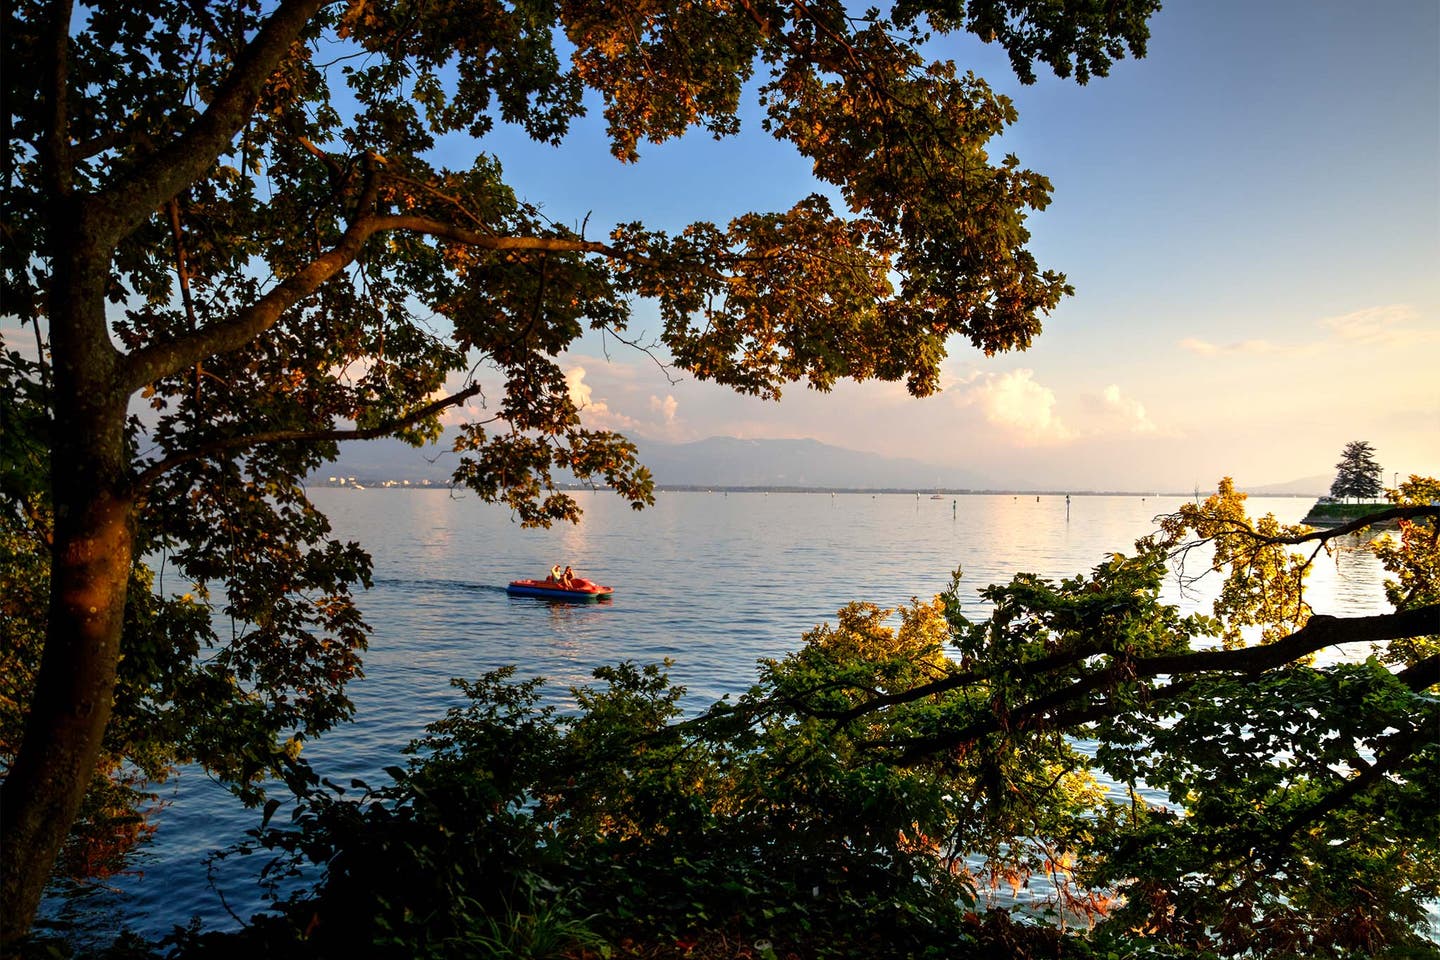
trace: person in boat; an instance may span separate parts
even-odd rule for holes
[[[560,578],[560,582],[561,586],[567,589],[573,588],[576,584],[572,568],[568,564],[564,569],[563,573]]]
[[[553,583],[560,582],[562,579],[561,567],[558,563],[553,565],[547,577],[547,582]]]

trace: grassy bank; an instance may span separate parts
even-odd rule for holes
[[[1316,502],[1301,522],[1313,526],[1337,526],[1376,513],[1390,509],[1394,505],[1385,502],[1341,503],[1328,503]]]

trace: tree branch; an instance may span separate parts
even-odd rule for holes
[[[87,159],[126,143],[138,139],[133,132],[121,128],[111,130],[106,133],[86,141],[74,143],[71,147],[71,156],[77,159]]]
[[[1183,654],[1137,659],[1135,664],[1140,676],[1217,671],[1256,673],[1273,668],[1333,645],[1361,642],[1379,642],[1440,633],[1440,603],[1414,609],[1365,617],[1341,618],[1325,615],[1314,615],[1302,629],[1273,643],[1230,650],[1209,650]]]
[[[297,136],[297,141],[304,149],[322,162],[327,169],[332,184],[339,184],[344,178],[344,167],[335,156],[321,149],[306,136]]]
[[[266,81],[272,76],[310,20],[328,0],[281,0],[243,52],[201,116],[179,137],[138,163],[129,173],[92,198],[89,206],[104,234],[101,239],[107,247],[137,228],[147,217],[203,174],[227,148],[249,119]]]
[[[1342,807],[1345,803],[1388,778],[1389,774],[1432,740],[1423,730],[1413,730],[1392,738],[1392,746],[1372,764],[1345,780],[1343,784],[1314,803],[1292,815],[1276,834],[1278,840],[1288,840],[1297,831]]]
[[[1262,545],[1296,545],[1308,542],[1324,542],[1354,533],[1383,522],[1431,517],[1440,517],[1440,506],[1430,505],[1412,505],[1387,508],[1350,521],[1340,526],[1313,530],[1307,533],[1284,536],[1270,536],[1257,533],[1248,524],[1233,520],[1221,520],[1217,518],[1206,518],[1210,523],[1228,523],[1233,527],[1228,533],[1244,536]]]
[[[482,391],[481,384],[475,383],[456,393],[425,405],[404,416],[375,427],[346,429],[310,430],[280,430],[212,440],[153,464],[136,477],[136,485],[142,488],[152,483],[166,472],[185,463],[230,450],[242,449],[272,443],[365,440],[389,435],[407,426],[421,421],[447,408],[458,405]]]
[[[1122,659],[1035,700],[1017,706],[1003,719],[994,715],[960,729],[932,737],[887,742],[875,745],[904,746],[908,757],[973,740],[986,733],[1044,723],[1051,727],[1092,722],[1110,715],[1113,709],[1108,703],[1079,707],[1068,713],[1046,714],[1050,711],[1083,698],[1110,683],[1172,675],[1233,672],[1255,676],[1332,645],[1357,642],[1375,642],[1440,633],[1440,604],[1389,614],[1358,618],[1313,617],[1304,628],[1275,643],[1232,650],[1209,650],[1167,656]],[[847,723],[884,708],[906,703],[987,679],[984,675],[969,670],[890,695],[874,698],[842,713],[812,712],[815,716]],[[1426,689],[1440,671],[1440,657],[1432,657],[1403,671],[1398,678],[1413,689]],[[1071,651],[1020,666],[1020,674],[1031,677],[1084,658],[1087,654]],[[1189,681],[1177,681],[1151,694],[1156,699],[1169,699],[1189,688]],[[1088,655],[1112,653],[1096,650]]]
[[[891,706],[901,705],[988,679],[990,675],[979,671],[949,672],[937,680],[891,694],[878,695],[846,711],[803,711],[820,719],[831,719],[845,724],[866,715]],[[1016,665],[1012,676],[1018,679],[1028,679],[1078,662],[1099,651],[1067,650],[1036,660]],[[827,683],[806,691],[798,696],[809,696],[822,690],[835,688],[839,684]],[[798,709],[801,701],[797,698],[794,704]]]
[[[554,237],[506,237],[477,232],[457,225],[418,216],[361,216],[357,216],[336,245],[285,280],[255,303],[228,320],[183,337],[145,346],[125,359],[123,384],[129,392],[190,366],[206,357],[238,349],[277,323],[283,313],[341,271],[358,256],[365,242],[378,233],[389,231],[411,231],[495,251],[596,253],[618,259],[637,259],[614,247],[600,242]],[[372,176],[359,206],[360,210],[372,209],[377,188]]]
[[[175,260],[175,269],[185,311],[191,330],[195,329],[198,325],[191,291],[190,278],[184,241],[184,235],[178,199],[171,198],[167,203]]]
[[[1399,681],[1417,693],[1436,685],[1440,685],[1440,653],[1421,660],[1399,672],[1396,676]]]
[[[287,278],[253,304],[226,320],[178,338],[149,344],[125,358],[122,369],[122,387],[129,392],[186,368],[210,356],[237,350],[274,325],[287,310],[312,293],[352,262],[374,231],[374,218],[368,218],[362,213],[373,208],[378,187],[372,175],[367,181],[357,208],[359,212],[335,246]]]
[[[468,229],[452,223],[419,216],[405,215],[387,215],[372,218],[372,232],[399,230],[408,231],[494,251],[540,252],[555,253],[593,253],[619,260],[637,260],[638,256],[601,242],[559,237],[503,236]]]
[[[1440,633],[1440,604],[1413,610],[1378,616],[1342,619],[1328,616],[1313,617],[1303,629],[1273,644],[1234,650],[1214,650],[1172,656],[1122,660],[1047,695],[1016,707],[1003,717],[994,713],[959,729],[928,737],[882,742],[873,745],[905,748],[900,762],[916,762],[937,751],[973,741],[988,733],[1039,727],[1066,728],[1091,723],[1114,715],[1115,707],[1107,702],[1080,704],[1065,712],[1050,712],[1117,681],[1178,674],[1193,675],[1150,692],[1152,702],[1173,699],[1193,687],[1195,673],[1237,672],[1252,677],[1334,644],[1390,640]],[[1398,680],[1417,692],[1440,682],[1440,654],[1419,662],[1396,675]]]
[[[1394,507],[1358,518],[1340,526],[1290,538],[1274,538],[1273,542],[1280,544],[1296,544],[1311,540],[1323,541],[1357,532],[1377,524],[1394,520],[1410,520],[1427,517],[1440,517],[1440,506],[1428,505]]]

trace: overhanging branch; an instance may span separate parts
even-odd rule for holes
[[[1377,642],[1440,634],[1440,604],[1390,614],[1351,618],[1314,616],[1304,628],[1274,643],[1232,650],[1207,650],[1167,656],[1132,658],[1119,657],[1107,666],[1081,676],[1068,685],[1010,709],[1003,717],[993,714],[961,728],[931,736],[878,742],[871,745],[901,748],[910,759],[969,742],[988,733],[1042,725],[1052,727],[1090,723],[1115,713],[1112,705],[1090,703],[1090,695],[1114,683],[1168,676],[1183,678],[1151,693],[1153,700],[1171,699],[1188,689],[1195,675],[1230,672],[1254,677],[1332,645],[1362,642]],[[813,712],[818,716],[845,724],[892,706],[914,702],[942,692],[986,681],[988,676],[968,670],[900,692],[870,699],[845,712]],[[1432,657],[1403,671],[1398,678],[1412,689],[1425,689],[1440,679],[1440,657]],[[1019,667],[1020,674],[1032,677],[1084,659],[1084,654],[1072,651]],[[1092,651],[1095,656],[1113,652]]]
[[[344,232],[336,245],[287,278],[254,303],[225,321],[202,328],[182,337],[150,344],[129,355],[123,362],[122,384],[126,392],[133,392],[145,385],[184,369],[209,357],[239,349],[274,325],[287,310],[311,294],[352,262],[375,231],[372,218],[364,217],[364,212],[373,208],[378,189],[374,175],[368,177],[357,208],[359,212]]]
[[[1134,661],[1140,676],[1202,672],[1234,672],[1255,673],[1274,668],[1334,645],[1364,642],[1383,642],[1440,633],[1440,603],[1414,609],[1364,617],[1342,618],[1323,615],[1313,616],[1303,628],[1273,643],[1231,650],[1209,650],[1177,655],[1144,658]]]
[[[1429,517],[1440,517],[1440,506],[1428,505],[1395,507],[1375,512],[1348,522],[1337,527],[1314,531],[1309,534],[1272,538],[1269,541],[1277,544],[1297,544],[1309,541],[1325,541],[1357,532],[1380,523]]]
[[[209,357],[239,349],[278,322],[282,315],[354,261],[369,238],[387,231],[409,231],[491,251],[583,253],[597,254],[617,259],[642,259],[605,243],[560,237],[530,236],[498,236],[471,230],[452,223],[415,216],[358,215],[335,246],[290,276],[256,302],[225,321],[172,340],[150,344],[126,358],[124,385],[131,392]],[[377,186],[373,175],[358,206],[361,211],[373,209]]]
[[[136,485],[142,488],[148,486],[166,472],[180,465],[227,451],[275,443],[341,441],[372,439],[392,434],[405,427],[423,420],[447,408],[458,405],[482,391],[481,384],[473,384],[459,392],[425,405],[404,416],[375,427],[346,429],[270,431],[209,441],[155,463],[136,477]]]
[[[492,233],[476,231],[446,221],[411,215],[374,216],[370,221],[371,232],[406,231],[448,240],[465,245],[496,251],[599,254],[614,259],[640,259],[608,244],[575,238],[531,236],[499,236]]]
[[[1381,523],[1396,521],[1440,517],[1440,506],[1430,505],[1410,505],[1393,507],[1377,511],[1347,522],[1339,526],[1312,530],[1306,533],[1280,536],[1262,534],[1254,530],[1248,523],[1234,519],[1207,517],[1205,522],[1230,527],[1222,534],[1243,536],[1259,545],[1296,545],[1309,542],[1323,543],[1361,531]],[[1213,536],[1204,539],[1210,540]]]

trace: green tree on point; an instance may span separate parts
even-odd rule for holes
[[[1367,441],[1351,441],[1343,448],[1341,460],[1336,464],[1337,474],[1330,490],[1330,497],[1338,499],[1372,499],[1379,496],[1383,489],[1382,468],[1374,459],[1375,450]]]

